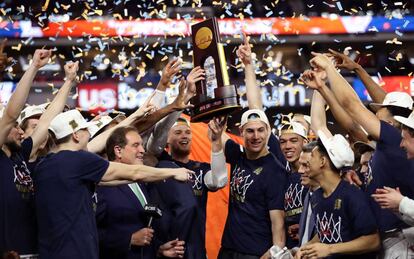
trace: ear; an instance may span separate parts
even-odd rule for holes
[[[242,127],[239,127],[239,132],[241,137],[243,137],[243,131]]]
[[[79,138],[78,131],[72,133],[72,137],[77,144],[79,142]]]
[[[122,148],[120,146],[116,145],[115,147],[114,145],[114,151],[116,158],[121,158],[122,156]]]
[[[320,159],[320,168],[324,168],[327,164],[328,162],[329,164],[328,160],[325,156],[321,156]]]

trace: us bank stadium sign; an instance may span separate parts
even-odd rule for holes
[[[107,82],[104,84],[83,84],[79,85],[79,89],[78,106],[84,110],[97,111],[104,111],[112,109],[135,109],[144,103],[147,98],[151,95],[154,90],[153,88],[142,88],[139,90],[132,87],[126,83],[112,84],[108,84]],[[293,107],[304,106],[309,105],[309,98],[312,92],[308,92],[304,86],[300,85],[289,85],[291,86],[277,85],[279,86],[266,87],[262,87],[261,90],[262,101],[265,106],[270,107],[280,106]],[[175,99],[178,94],[178,87],[166,89],[166,102],[170,103]],[[243,107],[247,106],[246,91],[245,86],[241,85],[238,90],[240,94],[240,102]]]

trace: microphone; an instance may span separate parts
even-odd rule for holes
[[[162,216],[162,212],[160,208],[158,208],[158,206],[150,204],[147,204],[144,206],[144,210],[147,217],[149,217],[149,220],[148,227],[151,227],[153,218],[161,218]]]

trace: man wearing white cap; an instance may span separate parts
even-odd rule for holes
[[[396,189],[384,186],[386,187],[377,189],[376,193],[372,195],[373,197],[379,204],[383,209],[389,209],[395,212],[398,211],[401,218],[405,222],[410,225],[414,227],[414,200],[402,195],[398,187]],[[394,116],[395,119],[402,124],[402,134],[401,132],[402,139],[400,145],[406,152],[408,159],[414,159],[414,112],[412,112],[408,118],[400,116]]]
[[[21,113],[18,119],[19,126],[21,127],[24,132],[24,138],[31,136],[33,132],[37,125],[41,115],[46,111],[46,105],[34,105],[30,106],[27,106]]]
[[[285,221],[287,232],[287,240],[286,245],[289,249],[298,245],[299,238],[298,236],[300,215],[303,209],[303,203],[307,191],[301,183],[300,176],[298,172],[299,166],[299,159],[303,145],[307,143],[307,132],[304,126],[298,122],[293,121],[283,124],[279,130],[279,140],[281,149],[288,163],[288,181],[285,195],[284,206],[286,214]]]
[[[325,71],[332,90],[341,105],[353,119],[365,129],[370,137],[377,142],[376,149],[369,164],[369,169],[366,180],[367,182],[366,194],[370,196],[376,192],[377,188],[381,188],[387,186],[394,188],[399,187],[402,193],[409,197],[414,197],[414,183],[411,170],[411,163],[407,158],[405,152],[400,148],[401,134],[398,129],[399,123],[391,116],[396,115],[407,116],[413,106],[412,98],[407,93],[399,92],[388,93],[384,99],[382,104],[373,104],[374,107],[381,107],[376,113],[376,116],[371,112],[362,104],[354,90],[338,72],[328,57],[322,54],[317,53],[313,53],[314,57],[310,62],[312,66]],[[374,199],[370,199],[370,204],[377,219],[383,243],[383,247],[380,258],[394,258],[397,256],[405,257],[407,251],[410,251],[407,240],[395,239],[397,235],[410,226],[406,224],[390,211],[381,209]],[[405,249],[401,249],[401,243],[405,243]]]
[[[44,114],[42,121],[43,125],[33,133],[33,137],[23,141],[23,132],[17,122],[19,115],[23,108],[30,90],[33,80],[38,70],[48,63],[51,56],[51,50],[41,50],[39,49],[34,52],[32,63],[22,77],[1,116],[0,125],[0,173],[0,202],[1,206],[0,213],[0,252],[13,250],[22,256],[32,257],[35,258],[37,251],[37,244],[36,221],[34,214],[34,190],[31,172],[29,171],[28,166],[29,158],[36,153],[39,147],[47,133],[47,129],[50,122],[57,112],[59,104],[56,102],[53,108]],[[58,96],[63,97],[63,91]],[[72,71],[75,76],[77,71]]]
[[[231,166],[229,211],[222,239],[222,245],[218,258],[224,259],[231,258],[267,258],[271,256],[269,250],[274,244],[281,249],[285,246],[284,211],[284,195],[287,181],[285,168],[267,148],[268,139],[271,133],[268,120],[264,112],[258,109],[251,109],[243,113],[241,120],[240,130],[244,143],[244,148],[228,138],[223,132],[225,125],[221,120],[214,120],[210,122],[209,126],[212,131],[212,150],[223,150],[227,161]]]
[[[329,131],[324,131],[321,130],[317,132],[320,139],[305,146],[304,150],[311,151],[309,177],[319,183],[321,188],[315,191],[312,197],[312,209],[315,219],[317,234],[314,238],[305,245],[301,247],[299,251],[296,255],[296,258],[375,258],[372,252],[378,250],[380,246],[380,239],[377,231],[377,227],[375,218],[369,207],[367,198],[362,191],[346,182],[340,179],[340,170],[353,165],[354,159],[354,155],[347,140],[341,135],[336,135],[332,136]]]
[[[88,142],[91,136],[88,130],[96,122],[86,122],[78,110],[70,110],[55,117],[49,128],[56,140],[56,153],[49,154],[38,164],[35,171],[36,205],[39,234],[39,252],[41,258],[98,258],[98,241],[97,232],[91,197],[96,183],[117,185],[126,182],[120,180],[135,181],[156,181],[171,178],[181,181],[188,181],[193,173],[189,170],[180,168],[176,169],[159,169],[141,165],[130,165],[106,161],[98,156],[86,151]]]

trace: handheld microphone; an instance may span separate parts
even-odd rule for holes
[[[145,213],[149,219],[148,227],[151,227],[153,218],[161,218],[162,216],[162,212],[160,208],[158,208],[158,206],[150,204],[146,204],[144,208]]]

